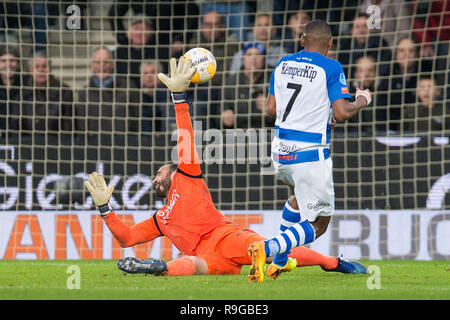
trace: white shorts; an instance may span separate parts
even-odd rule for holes
[[[282,164],[273,160],[275,170],[277,179],[294,188],[294,192],[300,210],[301,220],[315,221],[318,216],[332,216],[335,206],[335,199],[333,177],[331,157],[325,160],[290,164]]]

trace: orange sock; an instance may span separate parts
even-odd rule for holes
[[[338,262],[335,257],[327,256],[321,254],[309,248],[300,246],[292,249],[289,257],[297,258],[297,267],[309,266],[313,266],[318,265],[323,267],[326,269],[333,269],[337,267]]]
[[[177,276],[194,275],[196,272],[195,264],[194,263],[191,259],[187,258],[180,258],[168,262],[167,265],[168,270],[165,275],[173,276]]]

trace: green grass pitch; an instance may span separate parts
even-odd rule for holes
[[[380,271],[380,289],[369,289],[367,283],[375,283],[370,275],[352,275],[324,272],[318,267],[297,268],[292,273],[283,274],[277,281],[267,278],[261,283],[248,283],[247,278],[248,266],[244,267],[240,275],[172,277],[161,277],[138,275],[125,275],[117,269],[115,260],[73,261],[49,260],[45,261],[3,260],[0,264],[0,299],[89,299],[122,299],[179,300],[265,300],[278,299],[282,300],[355,299],[373,300],[378,299],[450,299],[450,261],[362,261],[366,266],[373,265],[378,266]],[[67,273],[70,265],[78,265],[80,272],[80,289],[68,289],[66,284],[73,273]]]

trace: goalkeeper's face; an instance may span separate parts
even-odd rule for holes
[[[165,198],[170,189],[172,181],[172,174],[175,171],[171,170],[171,165],[163,165],[157,172],[156,176],[152,182],[154,188],[156,192],[156,195],[160,198]]]

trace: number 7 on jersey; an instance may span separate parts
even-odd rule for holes
[[[284,122],[291,111],[293,105],[295,101],[301,90],[302,86],[301,84],[292,83],[288,83],[287,86],[288,89],[294,89],[294,92],[290,99],[288,103],[284,114],[282,120],[282,122]]]

